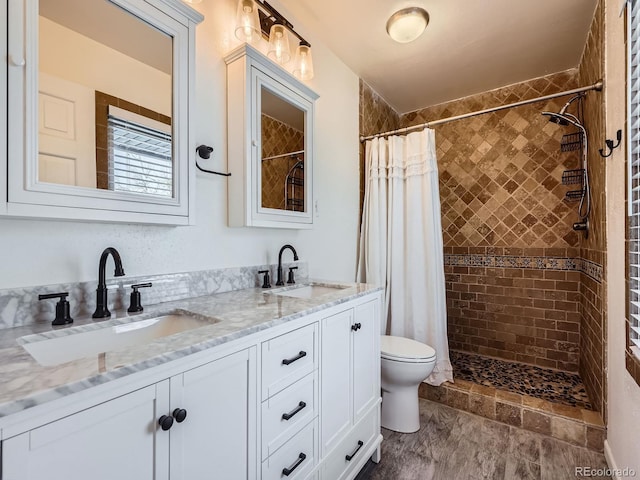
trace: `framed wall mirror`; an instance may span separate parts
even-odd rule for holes
[[[248,45],[243,45],[226,56],[228,75],[228,151],[229,167],[233,174],[229,183],[229,226],[250,226],[284,228],[311,228],[313,223],[313,145],[314,103],[318,96],[305,85]],[[249,112],[244,116],[238,113]]]
[[[204,18],[178,0],[28,0],[10,2],[8,27],[9,77],[9,117],[22,116],[22,123],[9,121],[9,165],[7,210],[28,215],[34,205],[47,206],[48,216],[151,223],[188,224],[190,191],[193,181],[189,132],[189,101],[195,25]]]

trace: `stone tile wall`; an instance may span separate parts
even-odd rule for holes
[[[599,92],[589,92],[585,98],[583,105],[584,121],[588,134],[588,166],[591,189],[592,205],[591,213],[589,217],[590,229],[588,238],[580,238],[580,257],[606,268],[606,160],[600,157],[598,150],[604,146],[605,134],[605,118],[603,94]],[[582,314],[580,348],[580,375],[594,406],[602,412],[606,412],[606,336],[607,332],[605,304],[606,278],[598,282],[583,274],[581,281],[581,310]],[[604,66],[604,4],[600,1],[595,12],[580,66],[578,76],[580,85],[591,85],[603,78]]]
[[[577,372],[579,360],[580,318],[579,306],[580,272],[574,258],[578,252],[576,248],[526,249],[534,257],[523,256],[525,249],[495,247],[445,247],[445,272],[447,299],[449,348],[568,371]],[[464,266],[450,260],[463,256],[480,259],[475,266]],[[510,267],[509,264],[529,266],[518,268]]]
[[[541,111],[559,111],[568,98],[563,97],[551,101],[533,104],[435,126],[442,209],[443,238],[445,246],[474,246],[562,248],[579,246],[579,236],[571,229],[575,218],[574,206],[562,201],[570,188],[561,184],[563,170],[576,169],[579,159],[578,152],[561,152],[560,144],[566,128],[549,122],[547,117],[541,116]],[[410,126],[558,92],[576,87],[576,70],[571,70],[406,114],[401,117],[401,127]]]
[[[261,133],[262,137],[262,158],[267,158],[275,156],[304,150],[304,133],[282,122],[263,114],[261,123],[262,127]],[[266,208],[285,209],[285,196],[284,192],[286,177],[288,173],[298,160],[304,160],[304,154],[299,154],[294,158],[287,156],[262,161],[262,206]],[[304,201],[304,189],[300,186],[291,191],[291,198]],[[303,175],[303,171],[299,172]]]

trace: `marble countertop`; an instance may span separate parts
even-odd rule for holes
[[[0,392],[0,418],[119,378],[229,342],[356,298],[381,289],[369,284],[312,281],[302,283],[337,287],[334,291],[312,298],[296,298],[272,293],[297,288],[302,285],[268,290],[253,288],[147,306],[141,314],[129,315],[124,311],[112,312],[111,319],[98,321],[88,318],[76,318],[73,325],[53,328],[49,323],[10,328],[0,330],[0,376],[2,388]],[[151,342],[108,352],[99,359],[97,355],[52,366],[41,366],[21,345],[46,339],[67,336],[71,333],[91,331],[159,316],[179,309],[202,318],[218,320],[210,325],[155,339]]]

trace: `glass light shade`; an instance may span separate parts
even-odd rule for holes
[[[388,21],[386,26],[387,32],[394,41],[401,43],[407,43],[416,40],[424,31],[429,22],[429,15],[424,9],[416,7],[410,7],[398,11],[391,16]]]
[[[314,74],[311,50],[310,46],[301,43],[296,49],[295,62],[293,73],[296,77],[302,80],[309,80],[313,78]]]
[[[269,38],[269,47],[267,55],[281,65],[287,63],[291,58],[288,35],[284,26],[279,24],[274,24],[271,28]]]
[[[257,43],[261,36],[261,32],[257,4],[252,0],[239,0],[237,10],[235,36],[240,40],[250,43]]]

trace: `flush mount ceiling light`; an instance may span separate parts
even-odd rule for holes
[[[392,39],[400,43],[407,43],[416,40],[424,31],[429,22],[429,15],[426,10],[419,7],[410,7],[399,10],[392,15],[387,22],[386,27],[387,32]]]

